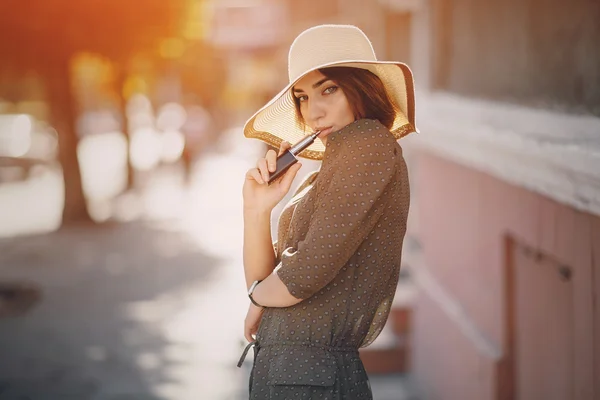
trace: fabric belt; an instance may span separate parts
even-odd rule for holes
[[[238,368],[242,368],[241,367],[245,359],[250,348],[253,346],[255,347],[255,355],[256,353],[260,347],[258,343],[258,341],[252,341],[246,346],[239,361],[237,365]]]
[[[299,348],[297,347],[312,349],[310,348],[320,349],[333,352],[352,353],[358,353],[358,348],[350,346],[330,346],[318,344],[303,344],[290,342],[273,344],[264,345],[260,345],[257,340],[251,342],[246,346],[238,363],[237,366],[241,367],[245,359],[250,348],[254,346],[255,355],[260,348],[273,348],[288,347],[292,347]]]

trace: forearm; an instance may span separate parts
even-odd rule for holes
[[[279,308],[292,306],[302,301],[302,300],[295,297],[290,294],[286,286],[276,273],[273,273],[261,282],[261,283],[256,286],[252,296],[255,301],[259,304],[266,307],[274,307]]]
[[[246,282],[248,289],[254,280],[261,280],[266,278],[275,269],[275,255],[271,236],[270,215],[270,211],[264,211],[244,210],[244,228],[243,257],[244,269]]]

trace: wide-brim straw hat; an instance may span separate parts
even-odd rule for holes
[[[392,61],[378,61],[369,39],[358,27],[350,25],[320,25],[305,30],[295,39],[290,48],[288,58],[288,66],[289,84],[247,121],[244,127],[244,135],[249,138],[257,138],[276,148],[284,141],[294,144],[312,131],[297,120],[295,106],[291,88],[305,75],[318,69],[336,66],[363,68],[372,72],[380,78],[384,85],[396,113],[394,123],[390,130],[397,140],[412,132],[417,132],[415,121],[414,83],[411,69],[404,63]],[[309,159],[322,160],[326,145],[318,139],[298,156]]]

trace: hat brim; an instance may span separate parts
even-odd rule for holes
[[[297,120],[294,101],[290,89],[307,74],[319,69],[336,66],[355,67],[369,70],[378,76],[382,81],[397,115],[390,131],[397,140],[413,132],[418,132],[415,122],[414,82],[411,70],[405,63],[382,61],[345,60],[321,65],[307,71],[285,87],[264,106],[255,113],[244,125],[244,135],[249,138],[256,138],[276,148],[284,141],[294,144],[310,133],[305,127],[300,125]],[[316,160],[322,160],[325,149],[325,145],[318,138],[312,145],[298,155],[301,157]]]

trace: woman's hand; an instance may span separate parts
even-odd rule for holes
[[[246,339],[250,342],[254,341],[253,335],[256,335],[264,310],[262,307],[258,307],[251,303],[244,323],[244,335]]]
[[[283,198],[287,194],[296,175],[302,164],[298,162],[289,168],[284,174],[269,185],[267,184],[270,173],[276,171],[276,159],[288,149],[291,147],[290,143],[284,141],[281,144],[278,155],[273,149],[268,151],[265,157],[258,160],[257,167],[247,171],[243,188],[244,209],[265,212],[270,212]]]

